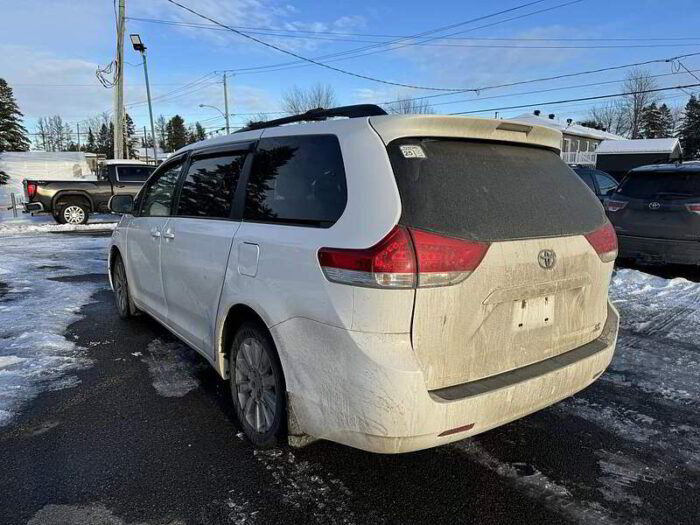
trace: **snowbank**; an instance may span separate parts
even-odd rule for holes
[[[68,232],[81,231],[96,231],[113,230],[117,224],[116,220],[113,222],[98,222],[82,225],[59,224],[45,223],[17,222],[10,221],[8,222],[0,222],[0,237],[23,235],[31,233]]]

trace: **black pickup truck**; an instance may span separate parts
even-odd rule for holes
[[[108,201],[115,193],[136,195],[156,167],[132,161],[108,161],[101,167],[96,180],[23,180],[25,196],[24,211],[28,213],[51,213],[58,223],[83,224],[87,222],[90,213],[108,213]]]

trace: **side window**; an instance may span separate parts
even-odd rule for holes
[[[597,182],[600,189],[601,194],[606,195],[617,187],[618,183],[613,179],[609,176],[595,171],[595,177]]]
[[[117,180],[121,182],[145,182],[153,171],[153,167],[145,166],[135,165],[133,166],[120,166],[116,167]]]
[[[233,198],[240,176],[246,156],[245,153],[219,153],[215,155],[193,157],[181,190],[178,205],[177,215],[182,216],[218,218],[227,218],[231,217]]]
[[[172,209],[174,196],[179,176],[184,160],[180,159],[170,164],[164,165],[159,171],[151,180],[148,186],[142,194],[141,198],[143,202],[141,210],[141,216],[170,216]]]
[[[577,174],[594,193],[596,193],[596,190],[594,182],[589,170],[582,169],[575,170]]]
[[[244,220],[304,225],[329,228],[343,213],[347,200],[347,187],[340,145],[336,137],[332,135],[303,135],[303,136],[262,139],[255,155],[247,188],[244,215]]]

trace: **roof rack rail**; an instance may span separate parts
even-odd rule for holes
[[[353,118],[385,115],[388,113],[379,106],[372,104],[359,104],[326,109],[320,108],[313,109],[301,114],[290,116],[268,121],[255,123],[236,131],[236,133],[280,126],[280,125],[298,122],[313,121],[319,121],[334,117],[344,117]]]

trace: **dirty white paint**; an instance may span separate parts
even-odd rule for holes
[[[203,361],[196,356],[195,352],[179,341],[165,342],[157,338],[148,344],[143,360],[147,365],[152,378],[152,383],[158,394],[165,397],[182,397],[199,386],[199,382],[196,376],[197,371],[204,367]]]
[[[72,372],[87,366],[91,363],[86,351],[64,335],[67,327],[80,318],[79,311],[103,284],[95,282],[62,282],[51,279],[58,277],[105,272],[105,250],[107,242],[106,238],[75,237],[69,238],[58,235],[29,235],[3,238],[0,244],[0,426],[9,422],[23,404],[43,391],[75,387],[79,382]]]

